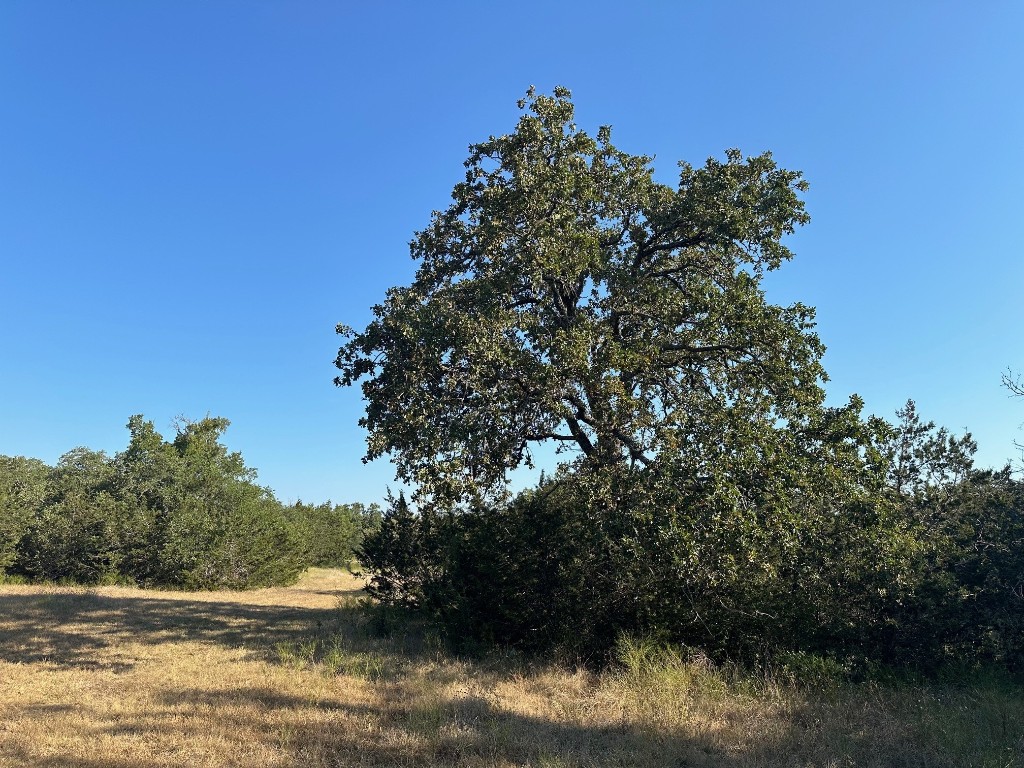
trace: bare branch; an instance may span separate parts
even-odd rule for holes
[[[1002,384],[1015,396],[1024,397],[1024,375],[1018,374],[1014,374],[1013,370],[1008,369],[1002,376]]]

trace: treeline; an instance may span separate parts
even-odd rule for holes
[[[777,464],[766,454],[761,470],[731,477],[728,459],[703,478],[676,475],[670,467],[600,476],[568,469],[505,504],[479,505],[469,511],[425,506],[414,513],[403,496],[393,500],[378,531],[364,542],[362,562],[373,574],[370,591],[386,602],[410,607],[433,617],[455,640],[505,644],[532,650],[555,648],[599,660],[623,633],[640,634],[734,658],[761,658],[781,651],[813,654],[854,670],[877,664],[909,665],[925,671],[946,664],[989,662],[1024,670],[1024,484],[1007,469],[981,470],[973,465],[974,442],[921,421],[911,401],[892,425],[876,419],[864,425],[858,452],[843,469],[809,455],[804,463]]]
[[[122,583],[192,589],[247,588],[289,583],[308,566],[347,566],[366,532],[378,527],[381,515],[375,505],[282,504],[269,489],[257,485],[255,471],[246,466],[240,453],[230,451],[220,442],[229,420],[211,417],[179,424],[174,440],[165,440],[143,416],[133,416],[128,423],[129,445],[116,455],[79,447],[63,455],[54,468],[32,458],[0,456],[0,572],[6,577],[87,584]]]

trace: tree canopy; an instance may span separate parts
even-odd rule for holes
[[[808,220],[800,194],[807,187],[799,172],[780,169],[768,153],[745,159],[737,149],[698,168],[681,162],[676,187],[655,181],[651,158],[616,149],[606,126],[593,137],[576,125],[569,91],[558,87],[551,96],[528,92],[516,130],[471,146],[464,180],[453,188],[453,203],[412,239],[411,254],[420,263],[412,286],[392,288],[363,332],[338,326],[347,340],[337,356],[339,386],[361,382],[368,409],[361,423],[368,431],[367,460],[390,454],[401,479],[415,483],[419,497],[472,500],[502,490],[507,470],[532,462],[531,446],[553,440],[591,467],[647,467],[664,455],[687,457],[694,475],[709,471],[722,454],[724,431],[771,432],[781,424],[804,423],[823,398],[822,344],[812,330],[814,310],[801,304],[778,306],[767,301],[760,285],[762,275],[792,257],[782,239]]]

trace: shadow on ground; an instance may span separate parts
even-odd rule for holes
[[[60,667],[127,671],[133,664],[132,658],[118,654],[118,648],[128,642],[154,646],[170,642],[187,641],[212,644],[231,649],[246,649],[270,658],[278,644],[298,641],[313,634],[340,630],[344,618],[338,609],[246,604],[240,602],[115,596],[86,592],[20,593],[0,594],[0,660],[16,663],[44,663]]]
[[[284,759],[274,765],[341,768],[345,766],[418,768],[422,767],[481,768],[499,765],[529,768],[609,768],[615,767],[718,768],[835,768],[858,765],[867,768],[953,768],[954,763],[935,753],[876,744],[871,732],[854,733],[845,745],[819,743],[816,732],[791,722],[772,737],[732,750],[723,747],[712,732],[697,734],[654,732],[626,724],[610,727],[585,726],[510,713],[480,698],[466,697],[408,707],[407,692],[396,686],[392,696],[380,705],[355,704],[331,699],[315,701],[256,686],[216,692],[198,689],[178,691],[154,702],[153,710],[132,720],[104,721],[103,712],[89,714],[100,723],[91,737],[104,740],[126,732],[145,732],[151,737],[187,743],[198,735],[183,731],[182,719],[163,716],[169,712],[217,710],[219,728],[238,735],[238,755],[252,747],[251,734],[255,733]],[[161,768],[172,763],[146,754],[128,759],[110,757],[101,759],[44,757],[29,754],[11,755],[23,768]],[[323,728],[324,715],[340,725]],[[236,707],[241,700],[247,704],[242,713]]]

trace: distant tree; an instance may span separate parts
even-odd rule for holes
[[[918,415],[915,402],[909,399],[904,406],[896,411],[897,422],[879,439],[879,446],[888,467],[886,478],[889,485],[901,496],[915,496],[936,488],[965,481],[973,468],[973,456],[978,447],[969,432],[958,438],[950,434],[946,428],[936,428],[935,422],[923,422]]]
[[[269,490],[256,485],[256,471],[246,466],[240,453],[230,451],[219,441],[230,423],[227,419],[208,417],[197,421],[182,421],[172,444],[179,461],[173,491],[174,511],[168,522],[161,556],[165,577],[192,588],[242,588],[287,582],[295,578],[304,566],[298,543],[282,506]]]
[[[851,600],[869,605],[871,621],[864,623],[859,645],[875,656],[930,668],[950,660],[962,665],[992,660],[1013,667],[1024,667],[1024,595],[1021,585],[1024,563],[1024,484],[1014,479],[1009,466],[999,470],[981,470],[973,464],[977,446],[969,433],[958,437],[921,419],[912,400],[896,412],[897,420],[877,432],[876,445],[885,467],[883,497],[874,502],[875,509],[890,507],[894,525],[903,526],[913,543],[897,580],[874,580],[875,589],[865,589]],[[870,575],[874,560],[867,560],[858,567],[861,574]],[[866,595],[882,595],[884,599],[863,600]]]
[[[338,505],[328,502],[318,505],[304,504],[300,500],[285,510],[302,548],[304,561],[310,565],[320,566],[345,567],[351,564],[366,531],[379,527],[379,511],[357,503],[353,504]]]
[[[162,562],[166,548],[169,527],[177,508],[177,487],[181,471],[181,461],[178,452],[156,431],[152,422],[147,421],[140,415],[133,415],[127,425],[130,435],[128,447],[114,457],[114,485],[124,510],[121,535],[122,569],[126,576],[141,584],[163,583],[174,579]]]
[[[0,563],[13,573],[36,579],[90,583],[121,581],[148,586],[160,585],[199,589],[256,587],[290,582],[309,562],[299,534],[283,507],[270,490],[257,485],[255,471],[246,466],[241,454],[227,450],[220,440],[230,422],[220,417],[180,422],[174,440],[168,443],[140,414],[129,419],[130,440],[126,449],[111,458],[102,452],[80,447],[64,455],[53,470],[27,460],[0,459]],[[317,535],[329,535],[326,524]]]
[[[437,547],[425,546],[425,540],[431,533],[428,525],[414,515],[403,492],[397,497],[390,496],[378,528],[362,542],[357,554],[360,563],[372,572],[367,589],[369,593],[389,603],[412,607],[423,607],[424,600],[429,598],[424,590],[424,583],[433,568],[428,559],[437,554]]]
[[[971,663],[983,660],[999,662],[1024,671],[1024,483],[1014,478],[1008,466],[1000,470],[974,471],[965,479],[928,495],[916,513],[923,521],[920,536],[926,544],[925,578],[913,601],[904,602],[905,611],[899,623],[905,635],[912,635],[913,644],[926,650],[921,656]]]

